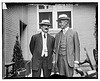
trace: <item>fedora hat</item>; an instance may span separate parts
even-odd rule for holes
[[[42,20],[42,22],[38,24],[41,25],[46,25],[50,26],[51,25],[49,20]]]
[[[70,20],[70,19],[66,14],[63,14],[59,15],[59,17],[57,21],[64,20]]]

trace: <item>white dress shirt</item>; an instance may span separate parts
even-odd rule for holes
[[[43,45],[42,53],[41,57],[43,57],[45,55],[46,58],[48,56],[47,43],[47,33],[42,32]],[[44,37],[44,33],[46,37],[45,39]]]
[[[68,31],[69,27],[68,27],[64,29],[63,30],[63,34],[64,34]]]

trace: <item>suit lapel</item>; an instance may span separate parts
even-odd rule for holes
[[[65,35],[66,35],[66,45],[68,43],[69,31],[69,29],[68,29]]]
[[[42,47],[43,49],[43,44],[42,33],[39,34],[39,39]]]
[[[70,40],[71,42],[73,35],[72,37],[72,32],[69,28],[68,31],[66,33],[66,46],[68,46],[69,42]]]
[[[62,29],[59,34],[59,41],[58,43],[59,45],[62,37]]]
[[[61,30],[58,36],[58,39],[55,41],[58,41],[58,47],[57,47],[59,51],[59,48],[62,35],[62,30]]]
[[[48,33],[47,36],[47,51],[49,47],[49,42],[50,44],[49,40],[50,42],[50,37]]]

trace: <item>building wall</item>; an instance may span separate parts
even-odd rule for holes
[[[12,55],[13,53],[13,49],[15,42],[17,33],[19,32],[19,27],[18,26],[19,22],[18,21],[18,17],[15,15],[19,14],[14,10],[11,8],[4,11],[6,12],[2,14],[4,14],[3,18],[4,16],[3,20],[4,18],[4,24],[3,29],[4,27],[4,33],[3,34],[5,39],[4,42],[4,50],[5,58],[5,62],[11,62]],[[15,21],[16,21],[16,22],[15,23]]]
[[[37,12],[36,14],[37,10],[36,5],[29,5],[28,8],[28,15],[27,13],[28,17],[28,23],[27,36],[28,34],[27,39],[27,49],[28,55],[27,53],[28,60],[31,60],[32,54],[30,52],[29,45],[32,35],[36,34],[37,32],[37,23],[36,25],[37,21]]]
[[[17,20],[15,19],[18,19],[17,16],[15,18],[15,13],[16,13],[13,9],[9,8],[11,9],[3,10],[3,55],[2,55],[4,60],[3,60],[2,64],[3,62],[3,66],[4,65],[7,63],[11,62],[12,59],[13,49],[15,42],[16,36],[19,31],[19,28],[17,24],[20,22],[16,21],[18,22],[12,22]],[[5,68],[4,70],[5,66],[4,66],[3,67],[3,72],[1,73],[3,73],[2,77],[6,76],[5,75]]]
[[[28,54],[27,49],[27,34],[28,30],[27,32],[28,26],[28,10],[27,6],[23,5],[18,7],[21,7],[19,11],[21,15],[20,14],[20,19],[25,25],[26,23],[26,26],[23,31],[23,27],[20,27],[20,31],[22,29],[21,35],[20,38],[21,42],[20,40],[22,52],[24,59],[25,60],[27,60],[28,56],[26,55]],[[20,33],[20,32],[19,31],[19,33]]]
[[[13,53],[13,48],[16,40],[17,32],[19,36],[19,40],[21,44],[21,48],[23,53],[24,59],[26,60],[30,59],[31,56],[27,53],[29,53],[28,49],[30,40],[32,35],[37,33],[36,28],[37,30],[36,25],[37,21],[35,20],[37,19],[36,16],[37,18],[36,13],[36,6],[29,6],[17,5],[13,5],[9,7],[7,8],[9,9],[2,11],[4,12],[3,15],[3,33],[4,45],[3,43],[4,49],[5,59],[5,63],[7,62],[11,62],[12,57]],[[23,32],[22,33],[20,38],[20,28],[21,30],[20,25],[19,20],[20,22],[20,20],[26,24],[27,25]]]
[[[7,62],[11,62],[12,57],[13,53],[13,48],[15,43],[17,32],[19,36],[20,34],[19,20],[23,21],[26,25],[27,25],[25,29],[22,33],[21,37],[18,38],[22,38],[18,40],[21,40],[21,44],[23,56],[25,60],[31,60],[32,55],[31,54],[29,49],[29,45],[31,38],[31,36],[37,33],[38,33],[37,28],[37,9],[36,5],[29,5],[25,6],[21,5],[12,5],[14,6],[10,6],[7,10],[4,10],[3,17],[3,37],[4,41],[3,46],[3,51],[4,55],[3,56],[5,60],[5,64]],[[73,29],[77,31],[78,32],[81,48],[80,47],[81,51],[81,55],[80,59],[83,60],[86,58],[85,51],[84,52],[84,47],[86,47],[90,57],[93,64],[95,64],[95,61],[94,60],[92,51],[95,47],[95,39],[93,35],[94,31],[95,19],[95,6],[93,5],[85,5],[79,4],[78,6],[76,5],[73,6]],[[54,36],[55,36],[55,34],[59,31],[55,32],[54,30],[54,33],[49,33]]]
[[[89,56],[94,66],[95,63],[93,54],[93,50],[96,46],[95,39],[94,35],[93,37],[95,23],[96,19],[95,17],[96,13],[95,5],[91,5],[87,4],[83,5],[85,4],[79,4],[78,6],[74,6],[73,9],[73,29],[77,31],[79,35],[80,45],[81,53],[80,51],[81,54],[80,59],[83,60],[87,57],[86,56],[84,49],[85,47],[87,49]]]
[[[4,61],[3,59],[3,64],[4,66],[7,62],[8,63],[12,61],[13,51],[13,50],[16,40],[17,32],[19,36],[19,42],[21,40],[20,37],[20,25],[19,20],[20,20],[26,23],[27,25],[27,18],[26,20],[27,17],[26,8],[24,8],[21,4],[20,6],[16,5],[12,5],[7,7],[9,8],[5,10],[3,10],[3,28],[2,26],[3,30],[3,57]],[[21,38],[22,38],[23,42],[20,42],[22,46],[21,46],[23,51],[23,55],[25,59],[24,52],[27,51],[27,49],[26,51],[27,46],[23,47],[23,45],[27,44],[25,41],[26,35],[27,37],[26,31],[21,34],[23,34]],[[4,68],[3,71],[3,78],[5,75]]]

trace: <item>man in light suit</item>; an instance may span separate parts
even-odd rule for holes
[[[55,48],[54,46],[55,50],[55,61],[52,62],[56,65],[58,65],[55,67],[58,67],[59,74],[62,75],[66,76],[67,77],[71,77],[73,76],[74,68],[78,68],[80,66],[78,66],[80,59],[80,45],[77,32],[73,31],[70,27],[69,29],[69,22],[70,18],[65,14],[61,14],[60,16],[59,14],[59,17],[57,21],[60,22],[61,27],[61,31],[57,34],[56,33],[55,40]]]
[[[53,58],[52,57],[54,45],[54,37],[48,34],[49,28],[51,25],[49,20],[41,20],[43,21],[39,24],[41,27],[41,31],[42,29],[41,33],[39,33],[35,35],[33,35],[31,39],[30,43],[29,47],[30,45],[30,50],[32,54],[32,77],[40,77],[41,75],[41,68],[43,71],[43,76],[45,77],[49,77],[51,73],[52,66],[52,62]]]

